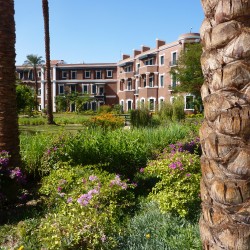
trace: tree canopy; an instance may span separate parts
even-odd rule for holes
[[[202,53],[202,49],[201,44],[197,43],[193,44],[187,44],[185,48],[180,54],[179,58],[178,59],[177,66],[172,68],[169,72],[176,77],[176,79],[180,84],[175,87],[174,92],[186,92],[192,94],[194,94],[198,99],[200,96],[200,89],[203,83],[204,79],[201,66],[200,59]]]
[[[35,69],[35,67],[44,63],[44,59],[43,61],[42,56],[34,55],[35,54],[30,54],[26,56],[27,58],[27,60],[25,60],[24,65],[28,65],[34,67]]]
[[[34,94],[31,88],[25,85],[18,83],[16,87],[17,109],[18,113],[23,112],[29,114],[27,115],[31,115],[32,114],[32,110],[34,109],[36,105],[35,106]]]

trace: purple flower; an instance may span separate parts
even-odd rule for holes
[[[101,241],[104,242],[106,241],[106,235],[104,233],[101,238]]]
[[[68,182],[64,179],[61,179],[59,182],[59,184],[63,185],[67,183]]]
[[[127,189],[127,183],[121,181],[120,177],[118,176],[120,175],[116,175],[115,179],[110,181],[110,185],[111,187],[115,185],[117,185],[121,187],[123,189]]]
[[[10,170],[10,178],[12,179],[16,179],[17,182],[21,184],[27,183],[26,182],[26,176],[21,172],[20,168],[17,167],[17,168]]]
[[[73,201],[73,200],[70,196],[67,200],[67,203],[72,203]]]
[[[87,181],[84,177],[82,180],[82,181],[84,185]]]
[[[62,191],[62,187],[59,186],[57,189],[59,193],[60,192]]]
[[[89,179],[90,181],[94,181],[98,179],[98,177],[94,175],[91,175],[90,177],[89,175]]]
[[[190,177],[192,175],[189,173],[185,175],[188,177]]]
[[[77,201],[80,205],[85,206],[87,205],[92,197],[93,196],[88,194],[84,194],[80,196],[81,197],[77,199]]]
[[[177,167],[176,163],[174,162],[172,163],[168,166],[172,169],[176,169]]]
[[[144,168],[140,168],[139,172],[140,170],[140,173],[142,173],[144,172]]]

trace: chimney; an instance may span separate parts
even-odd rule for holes
[[[124,60],[131,57],[129,56],[131,55],[124,54],[122,54],[122,60]]]
[[[140,54],[141,54],[141,51],[139,50],[135,50],[134,48],[133,53],[134,58],[135,57]]]
[[[141,51],[144,52],[150,50],[150,47],[148,47],[143,45],[140,47],[142,47]]]
[[[156,39],[156,45],[157,49],[161,46],[165,45],[166,43],[166,42],[162,40]]]

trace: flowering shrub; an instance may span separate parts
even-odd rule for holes
[[[60,169],[51,171],[50,175],[43,178],[40,193],[46,197],[45,200],[50,209],[38,226],[32,233],[36,235],[37,240],[36,247],[40,249],[66,249],[70,248],[79,249],[114,249],[116,242],[114,235],[120,231],[119,226],[121,222],[124,211],[133,204],[133,194],[129,191],[135,186],[124,181],[117,175],[107,173],[98,171],[89,166],[81,167],[83,166],[72,167],[62,162]],[[24,240],[30,237],[23,232],[22,238],[24,247],[29,243]]]
[[[70,161],[70,158],[65,149],[65,145],[70,138],[64,135],[61,135],[58,137],[51,143],[50,147],[46,149],[42,157],[41,162],[41,169],[42,173],[40,173],[42,176],[47,174],[52,170],[57,168],[57,162],[62,161],[67,162],[65,161]]]
[[[192,154],[195,153],[200,155],[201,153],[200,139],[198,137],[193,140],[188,142],[178,142],[174,144],[170,144],[169,146],[171,153],[182,152],[186,151]],[[169,152],[169,150],[166,151]],[[163,155],[164,157],[164,152]]]
[[[86,121],[84,125],[88,126],[89,127],[94,127],[98,126],[104,129],[116,129],[124,126],[124,121],[122,117],[116,116],[110,113],[103,113],[97,116],[92,117],[90,120]]]
[[[14,168],[10,168],[9,166],[9,162],[10,156],[8,152],[4,150],[0,152],[0,208],[6,201],[16,199],[18,195],[19,188],[21,187],[20,185],[24,184],[26,181],[25,175],[22,172],[18,167]]]
[[[164,153],[160,159],[152,161],[149,164],[143,171],[147,174],[159,178],[159,182],[155,186],[149,196],[153,200],[159,202],[159,206],[162,212],[176,212],[183,217],[187,216],[191,216],[193,212],[199,208],[200,200],[199,191],[200,187],[199,186],[201,173],[200,172],[200,167],[199,156],[191,154],[186,151],[181,152],[178,151],[170,153]]]

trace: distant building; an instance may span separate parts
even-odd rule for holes
[[[175,78],[169,74],[170,68],[176,66],[180,51],[184,49],[187,43],[196,43],[200,41],[200,37],[199,33],[189,33],[181,35],[177,41],[170,43],[156,39],[156,47],[152,49],[143,45],[140,50],[134,50],[132,56],[128,55],[124,55],[118,63],[68,64],[61,60],[51,60],[52,97],[54,101],[53,110],[56,113],[55,96],[75,92],[88,94],[91,98],[90,102],[86,104],[84,108],[95,110],[102,105],[109,105],[120,104],[125,112],[134,109],[145,106],[146,105],[151,111],[155,111],[160,108],[163,102],[171,102],[173,98],[172,90],[178,83]],[[46,108],[46,89],[45,87],[46,81],[43,67],[38,67],[38,83],[39,85],[38,98],[40,110]],[[26,84],[34,87],[34,77],[32,68],[24,66],[17,66],[16,69],[18,77]],[[195,97],[187,93],[184,95],[185,105],[186,112],[192,111],[190,104]],[[70,111],[75,111],[75,105],[71,103]]]

